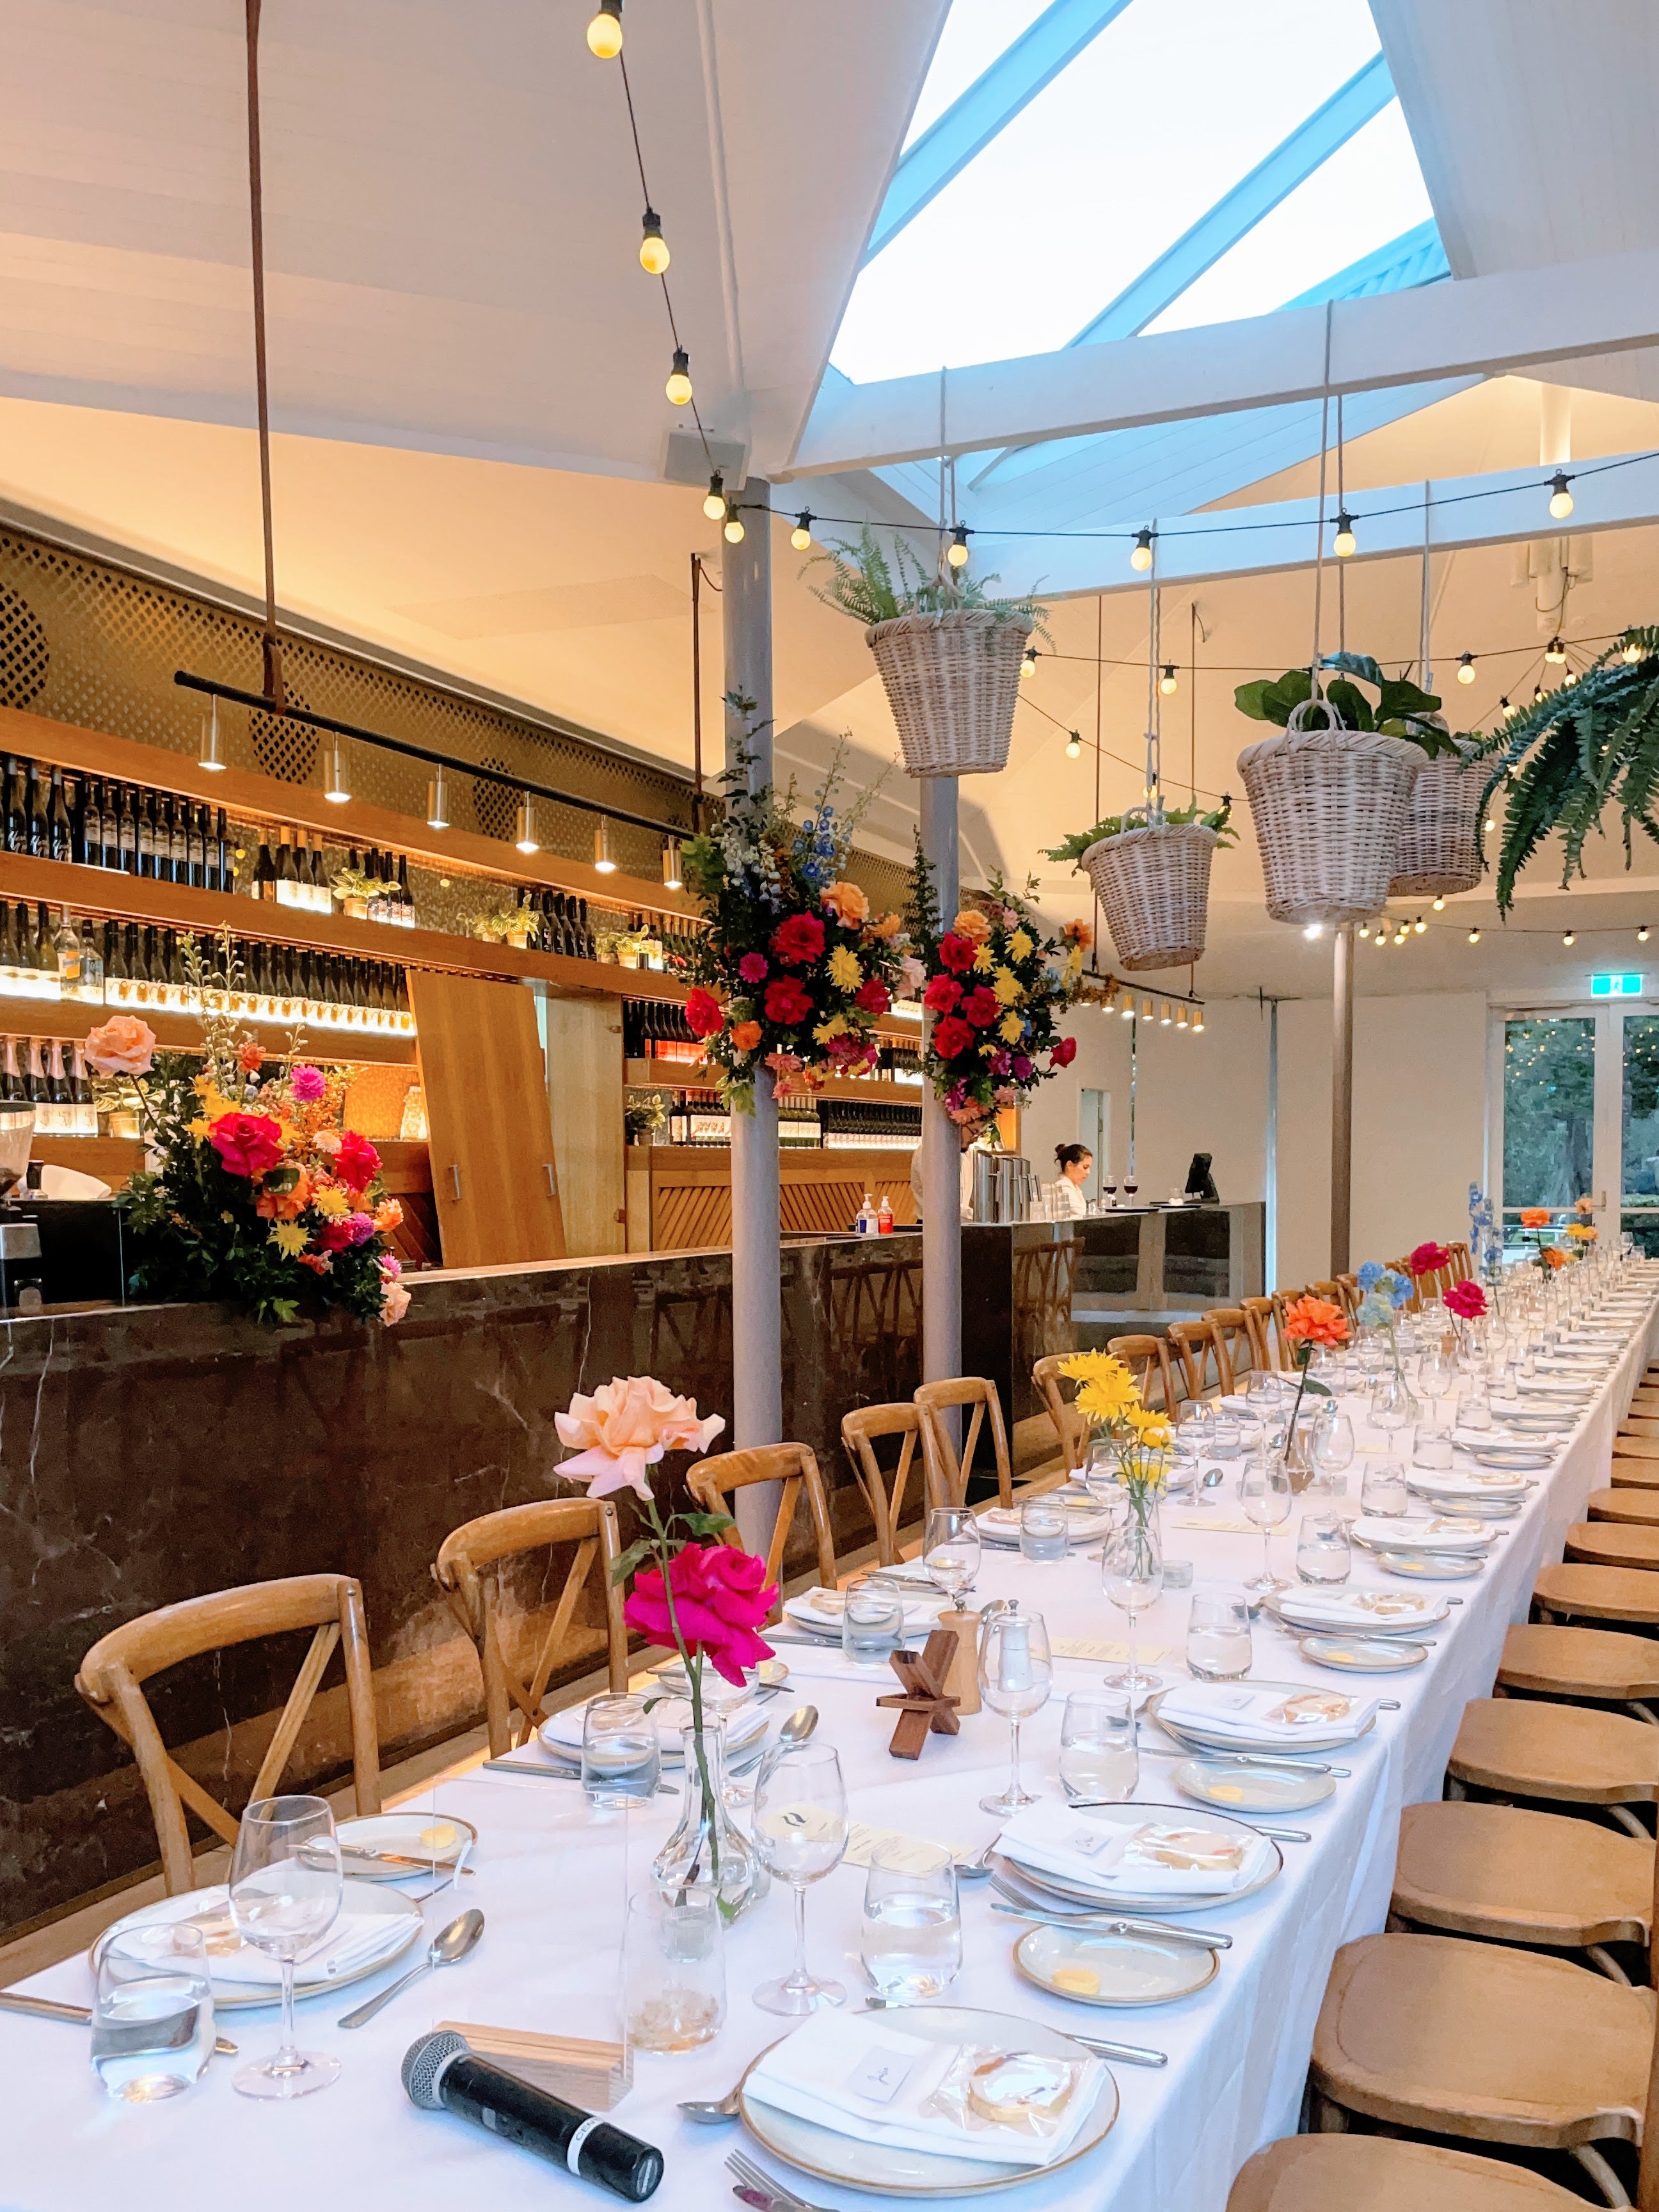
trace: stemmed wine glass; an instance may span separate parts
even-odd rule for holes
[[[1136,1655],[1136,1621],[1138,1614],[1152,1607],[1162,1595],[1164,1576],[1162,1552],[1154,1530],[1131,1511],[1109,1533],[1102,1549],[1103,1585],[1107,1599],[1127,1617],[1127,1664],[1104,1679],[1132,1695],[1161,1686],[1162,1676],[1139,1666]]]
[[[1263,1594],[1275,1591],[1283,1586],[1272,1570],[1271,1545],[1273,1530],[1288,1519],[1293,1502],[1289,1473],[1281,1456],[1264,1453],[1247,1462],[1240,1475],[1239,1498],[1245,1516],[1263,1530],[1264,1558],[1262,1573],[1243,1584],[1247,1589]]]
[[[981,1799],[981,1808],[1004,1818],[1037,1801],[1022,1788],[1019,1765],[1019,1729],[1022,1720],[1042,1708],[1049,1697],[1052,1680],[1052,1660],[1046,1624],[1042,1615],[1022,1613],[1014,1600],[1003,1611],[986,1617],[977,1663],[979,1683],[983,1704],[1008,1719],[1010,1729],[1010,1778],[1005,1792]]]
[[[971,1510],[965,1505],[930,1508],[927,1515],[922,1562],[932,1580],[959,1605],[963,1595],[974,1586],[982,1558],[982,1544],[977,1522]]]
[[[295,1796],[255,1800],[242,1814],[230,1876],[228,1900],[234,1923],[243,1941],[276,1958],[281,1965],[283,2017],[281,2046],[270,2059],[246,2065],[234,2077],[233,2087],[244,2095],[268,2099],[292,2099],[332,2084],[341,2069],[337,2058],[296,2048],[294,2021],[295,1963],[325,1937],[341,1911],[343,1876],[333,1815],[326,1801],[313,1796]]]
[[[756,2004],[770,2012],[797,2017],[845,2002],[844,1985],[811,1976],[805,1960],[805,1890],[839,1865],[847,1849],[848,1824],[845,1787],[837,1754],[831,1746],[810,1740],[780,1747],[767,1757],[757,1782],[752,1829],[756,1844],[770,1873],[790,1886],[794,1893],[795,1958],[788,1975],[762,1984],[754,1993]]]
[[[1352,1422],[1333,1397],[1315,1419],[1310,1445],[1314,1465],[1334,1496],[1341,1494],[1341,1479],[1355,1457],[1356,1443]]]

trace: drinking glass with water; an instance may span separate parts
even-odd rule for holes
[[[1068,1694],[1062,1720],[1059,1772],[1068,1799],[1126,1801],[1132,1796],[1139,1781],[1139,1754],[1133,1701],[1127,1692],[1086,1689]]]
[[[1352,1567],[1352,1551],[1346,1521],[1337,1514],[1304,1514],[1298,1526],[1296,1560],[1297,1577],[1302,1583],[1320,1585],[1336,1585],[1346,1583]]]
[[[651,1800],[660,1781],[660,1750],[656,1724],[641,1698],[625,1693],[605,1693],[592,1698],[584,1713],[581,1779],[586,1798],[598,1808],[619,1809]]]
[[[892,1652],[901,1648],[903,1639],[903,1599],[901,1592],[867,1581],[850,1585],[847,1590],[842,1623],[842,1642],[844,1656],[858,1663],[884,1663]]]
[[[1066,1508],[1057,1498],[1045,1496],[1024,1501],[1020,1511],[1020,1551],[1023,1558],[1030,1561],[1050,1562],[1066,1558],[1068,1547]]]
[[[949,1850],[906,1838],[877,1846],[867,1871],[860,1933],[860,1960],[877,1992],[889,2000],[911,2004],[939,1996],[951,1984],[962,1966],[963,1942],[956,1869]]]
[[[215,2042],[214,2013],[203,1928],[185,1923],[132,1927],[108,1937],[96,1951],[90,2053],[92,2064],[110,2096],[138,2104],[168,2098],[193,2085],[206,2064]]]
[[[1205,1680],[1233,1680],[1248,1676],[1254,1661],[1249,1601],[1243,1595],[1229,1591],[1206,1590],[1194,1592],[1189,1612],[1185,1656],[1190,1672],[1196,1679]]]

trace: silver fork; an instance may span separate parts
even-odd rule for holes
[[[745,2189],[763,2198],[767,2212],[777,2212],[777,2208],[787,2208],[787,2212],[827,2212],[827,2208],[818,2207],[777,2181],[742,2152],[735,2150],[727,2155],[726,2166]],[[753,2203],[753,2197],[744,2199]]]

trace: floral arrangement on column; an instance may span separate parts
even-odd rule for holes
[[[403,1218],[398,1201],[385,1196],[376,1147],[343,1123],[351,1069],[316,1067],[297,1055],[298,1032],[278,1059],[230,1020],[222,1006],[241,980],[227,942],[217,969],[208,969],[193,939],[185,939],[181,957],[203,1007],[204,1054],[157,1053],[155,1035],[141,1018],[119,1013],[88,1033],[82,1049],[106,1098],[136,1113],[154,1165],[133,1176],[122,1196],[137,1253],[131,1284],[142,1297],[234,1301],[266,1322],[293,1323],[307,1302],[340,1306],[363,1320],[397,1323],[410,1303],[389,1237]]]
[[[672,1876],[677,1887],[703,1878],[714,1886],[723,1915],[732,1919],[765,1893],[764,1867],[726,1813],[709,1744],[709,1718],[705,1704],[705,1661],[727,1682],[741,1689],[747,1668],[774,1655],[759,1632],[779,1595],[761,1559],[737,1547],[730,1516],[700,1510],[664,1511],[653,1491],[651,1473],[669,1450],[703,1452],[726,1425],[721,1415],[699,1416],[695,1400],[678,1396],[653,1377],[613,1378],[589,1395],[578,1393],[554,1420],[561,1442],[578,1449],[553,1470],[562,1479],[585,1481],[590,1498],[629,1490],[647,1530],[613,1564],[613,1581],[635,1580],[623,1609],[627,1626],[678,1653],[687,1678],[691,1715],[685,1806],[678,1828],[656,1863],[659,1881]]]
[[[1007,890],[1000,873],[993,877],[988,891],[968,902],[945,927],[930,867],[918,848],[912,878],[911,939],[921,968],[922,1003],[933,1018],[924,1045],[925,1072],[950,1116],[970,1136],[1002,1110],[1022,1104],[1037,1085],[1072,1062],[1076,1040],[1060,1031],[1061,1017],[1075,995],[1090,931],[1083,923],[1067,923],[1060,939],[1048,938],[1026,900]]]
[[[688,841],[684,852],[685,878],[708,923],[676,961],[676,972],[693,984],[684,1013],[718,1076],[728,1107],[752,1114],[756,1075],[765,1068],[780,1082],[812,1089],[827,1075],[861,1075],[874,1066],[878,1046],[875,1024],[901,994],[904,950],[902,921],[895,912],[873,915],[868,896],[845,872],[858,820],[873,793],[841,813],[831,802],[842,775],[839,746],[823,782],[800,820],[797,820],[795,787],[748,789],[746,756],[727,775],[725,814],[719,825]],[[751,715],[752,702],[733,697],[733,711]]]

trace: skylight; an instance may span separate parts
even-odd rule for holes
[[[904,143],[908,148],[1044,12],[1049,0],[954,0],[937,46]]]
[[[1378,50],[1365,0],[1134,0],[867,265],[855,286],[832,356],[836,367],[858,382],[1056,349],[1069,340]],[[925,129],[959,95],[970,50],[993,60],[1037,11],[984,0],[956,0],[918,112]],[[1302,283],[1299,261],[1276,296],[1293,293]],[[933,81],[944,68],[951,88],[941,100]],[[1352,246],[1331,256],[1333,268],[1353,258]]]

